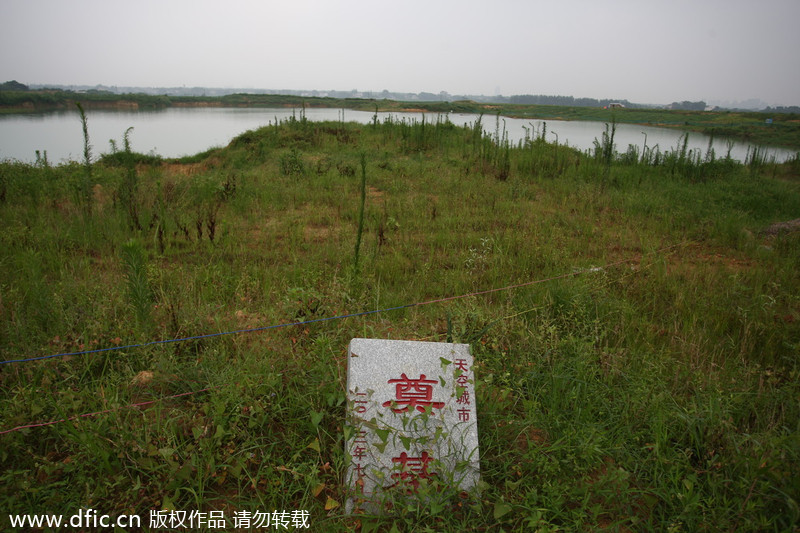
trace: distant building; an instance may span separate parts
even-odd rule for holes
[[[608,108],[625,108],[625,105],[621,103],[615,102],[611,102],[613,103],[609,103]]]

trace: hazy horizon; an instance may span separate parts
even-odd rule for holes
[[[558,3],[522,0],[409,2],[384,6],[359,0],[275,2],[246,0],[142,1],[134,5],[104,0],[4,0],[0,9],[0,81],[16,80],[27,85],[84,85],[89,86],[246,88],[271,90],[342,91],[414,93],[448,93],[454,95],[554,95],[623,100],[644,104],[667,104],[675,101],[738,102],[757,100],[771,106],[800,106],[800,58],[800,33],[793,27],[800,16],[800,3],[794,0],[728,1],[655,0],[650,2],[570,0]]]
[[[321,96],[331,93],[346,93],[351,91],[334,88],[280,88],[258,87],[229,87],[179,86],[166,87],[162,86],[128,86],[110,85],[102,83],[94,84],[81,84],[43,83],[23,84],[38,89],[45,89],[49,88],[69,90],[88,90],[92,89],[111,90],[116,93],[122,94],[124,90],[139,90],[151,94],[159,94],[164,91],[190,95],[192,91],[202,90],[212,92],[210,96],[251,91],[255,94],[263,93],[274,94],[306,94],[317,93]],[[746,100],[730,101],[709,99],[706,103],[723,107],[727,105],[744,109],[763,109],[770,105],[766,102],[756,98],[751,98]],[[601,100],[590,95],[572,95],[564,94],[560,95],[502,94],[493,95],[477,94],[452,94],[445,91],[451,97],[476,97],[488,100],[494,97],[507,98],[517,96],[561,96]],[[627,101],[633,104],[652,105],[666,105],[679,101],[674,99],[667,102],[635,102],[623,96],[614,100]],[[357,92],[365,98],[381,98],[381,92],[364,90]],[[387,90],[389,94],[403,95],[410,94],[435,94],[424,91],[416,92],[402,92]],[[22,84],[21,80],[4,80],[8,81],[16,81]],[[780,106],[784,104],[774,104]]]

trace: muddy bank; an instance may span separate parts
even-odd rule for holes
[[[171,107],[192,108],[204,108],[219,107],[223,107],[221,102],[204,101],[188,102],[179,102],[172,102]]]

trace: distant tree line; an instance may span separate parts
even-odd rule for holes
[[[667,107],[670,109],[677,110],[698,111],[702,111],[706,110],[707,106],[706,102],[702,101],[693,102],[689,101],[683,101],[681,102],[674,102]]]
[[[674,102],[667,107],[670,109],[675,110],[702,111],[708,109],[707,103],[703,101],[698,101],[694,102],[688,101],[684,101],[680,102]],[[768,106],[758,112],[765,113],[794,114],[800,113],[800,107],[796,106],[780,106],[772,107]],[[713,110],[719,110],[719,107],[714,107]],[[748,109],[745,111],[752,111],[754,110]]]
[[[799,114],[800,114],[800,106],[781,106],[771,107],[769,106],[764,109],[764,112],[773,113]]]
[[[552,105],[563,106],[586,107],[607,107],[613,103],[617,103],[622,104],[626,107],[646,107],[641,105],[635,104],[623,99],[622,100],[600,99],[582,97],[576,98],[572,96],[550,95],[531,95],[516,95],[508,97],[498,97],[495,99],[499,102],[524,105]]]
[[[120,95],[104,90],[89,90],[78,92],[67,90],[46,88],[39,90],[34,90],[14,80],[0,84],[0,108],[16,108],[28,110],[74,109],[74,102],[81,102],[88,107],[106,107],[115,106],[120,102],[135,104],[141,108],[150,108],[154,109],[167,107],[171,104],[170,99],[164,96],[141,94],[130,94]]]
[[[29,90],[28,86],[18,82],[15,80],[11,80],[0,84],[0,91],[27,91]]]
[[[632,103],[625,99],[614,100],[556,95],[522,95],[502,96],[452,95],[445,91],[437,93],[424,92],[416,93],[396,93],[385,90],[378,92],[360,92],[355,89],[348,91],[312,91],[249,89],[218,89],[198,87],[164,88],[111,87],[101,86],[88,87],[66,86],[47,87],[34,85],[33,89],[15,80],[0,83],[0,106],[11,107],[25,103],[37,107],[52,107],[65,101],[78,99],[91,102],[115,101],[122,95],[126,101],[134,101],[143,107],[159,108],[169,106],[172,101],[181,101],[181,97],[216,98],[243,100],[237,104],[265,105],[264,96],[257,103],[248,101],[255,95],[266,95],[281,96],[290,95],[306,98],[373,99],[388,99],[400,101],[437,102],[449,103],[448,109],[453,110],[454,102],[465,101],[525,105],[543,105],[577,107],[609,107],[613,104],[621,104],[627,108],[650,108],[658,106]],[[674,110],[703,111],[708,108],[706,101],[684,101],[671,103],[666,108]],[[800,114],[800,106],[768,106],[760,112],[782,114]]]

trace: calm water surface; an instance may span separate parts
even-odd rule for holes
[[[287,108],[170,108],[157,111],[89,111],[87,115],[93,157],[111,151],[109,140],[113,139],[121,149],[124,131],[133,126],[130,138],[133,150],[168,157],[192,155],[212,148],[225,146],[240,133],[294,117],[299,117],[300,110]],[[35,151],[46,152],[51,164],[71,160],[80,161],[83,157],[83,140],[80,119],[76,111],[41,114],[0,116],[0,159],[15,159],[27,162],[35,162]],[[484,115],[482,125],[488,134],[494,135],[497,127],[513,142],[524,139],[528,130],[532,136],[545,130],[547,141],[568,144],[583,151],[593,148],[594,141],[601,138],[606,125],[601,122],[571,121],[546,121],[521,119],[501,118],[498,124],[495,116]],[[676,149],[681,142],[681,131],[636,125],[618,124],[614,142],[618,151],[623,153],[630,143],[641,148],[646,140],[648,147],[658,146],[662,152]],[[306,118],[312,121],[339,120],[368,123],[373,120],[374,112],[333,109],[306,109]],[[744,161],[751,146],[740,142],[729,145],[725,140],[715,140],[714,149],[719,158],[730,152],[733,158]],[[448,115],[426,114],[425,121],[445,120],[445,116],[456,125],[474,124],[478,115],[453,113]],[[706,153],[709,137],[698,133],[689,133],[689,148]],[[795,152],[780,148],[768,148],[768,155],[780,161],[793,157]],[[421,113],[390,113],[397,120],[422,120]],[[390,114],[378,113],[379,121],[385,120]]]

